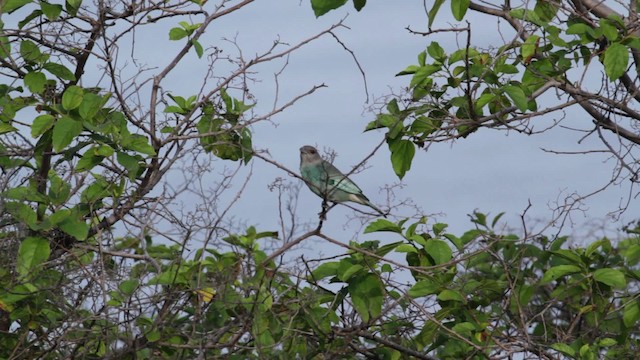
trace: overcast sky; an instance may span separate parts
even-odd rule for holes
[[[331,36],[326,36],[293,53],[279,81],[278,99],[281,104],[319,84],[328,85],[284,112],[273,117],[271,123],[262,123],[254,128],[254,146],[259,149],[268,149],[273,159],[297,172],[299,161],[299,147],[306,144],[333,149],[338,155],[335,164],[346,173],[369,153],[383,137],[383,132],[362,133],[366,125],[376,115],[366,110],[376,98],[397,90],[409,83],[410,77],[395,77],[396,73],[417,61],[416,56],[432,41],[438,41],[449,53],[459,47],[454,36],[447,34],[425,38],[409,34],[406,29],[426,30],[427,19],[421,1],[370,1],[359,14],[349,5],[316,19],[307,0],[291,1],[258,1],[213,24],[200,41],[205,47],[216,46],[232,51],[232,44],[220,40],[234,38],[247,59],[268,49],[276,38],[291,45],[313,36],[346,16],[345,24],[351,28],[336,29],[336,34],[354,53],[365,71],[369,95],[367,100],[362,76],[351,56]],[[504,211],[508,214],[504,217],[514,228],[520,225],[519,216],[530,202],[529,218],[550,219],[554,202],[573,193],[588,194],[609,182],[615,164],[598,154],[566,156],[544,153],[541,148],[563,151],[583,151],[601,147],[596,142],[577,144],[578,136],[570,131],[557,128],[545,134],[532,136],[483,129],[455,143],[434,144],[427,152],[418,150],[411,169],[402,182],[405,186],[397,195],[399,199],[410,198],[428,214],[440,214],[432,219],[448,223],[455,233],[471,228],[467,215],[476,209],[494,214]],[[257,159],[253,166],[254,178],[233,213],[262,229],[277,228],[276,195],[266,188],[278,177],[290,178],[285,172]],[[593,220],[606,222],[615,228],[634,218],[640,209],[634,202],[617,225],[607,214],[629,195],[628,183],[624,183],[588,199],[583,213],[575,213],[572,219],[579,227]],[[399,182],[390,165],[388,149],[384,145],[370,161],[366,170],[351,177],[374,203],[384,205],[385,194],[379,191],[382,186]],[[199,91],[206,62],[191,55],[173,74],[172,93],[187,96]],[[261,114],[273,107],[275,92],[274,73],[282,68],[284,60],[257,67],[256,77],[261,81],[250,86],[258,101],[256,109]],[[152,34],[138,33],[136,57],[145,59],[150,67],[166,65],[172,46],[157,46],[153,39],[159,36],[156,28]],[[481,47],[502,45],[495,18],[479,18],[475,15],[468,18],[472,23],[472,44]],[[321,200],[305,188],[301,193],[299,215],[303,221],[316,219]],[[330,213],[328,229],[343,230],[344,217],[353,211],[340,206]],[[567,124],[589,128],[590,121],[581,110],[566,113]],[[444,6],[433,28],[449,27],[452,21],[449,9]],[[414,215],[407,209],[394,214],[400,216]],[[551,119],[539,119],[540,128],[550,123]],[[509,34],[508,26],[500,24],[504,36]]]

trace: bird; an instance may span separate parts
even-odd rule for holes
[[[317,149],[309,145],[305,145],[300,148],[300,168],[301,176],[312,192],[326,200],[338,203],[348,201],[368,206],[373,209],[386,218],[386,214],[372,203],[363,193],[361,189],[350,179],[342,173],[332,164],[321,157],[318,153]]]

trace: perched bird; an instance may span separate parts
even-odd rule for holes
[[[301,157],[300,169],[301,175],[312,192],[326,200],[334,202],[341,202],[350,201],[371,207],[377,212],[386,217],[386,214],[370,202],[368,198],[363,194],[361,189],[351,180],[339,171],[335,166],[321,158],[316,149],[308,144],[300,148],[300,159]]]

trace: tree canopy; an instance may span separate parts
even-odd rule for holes
[[[502,214],[471,213],[469,228],[459,232],[419,214],[384,219],[360,212],[366,242],[325,231],[332,206],[325,206],[310,226],[294,226],[298,181],[275,180],[271,189],[278,193],[280,224],[250,227],[229,218],[232,207],[243,194],[230,186],[247,186],[240,170],[260,160],[299,180],[299,174],[252,145],[257,126],[323,87],[313,86],[264,110],[256,110],[251,81],[260,64],[288,62],[288,56],[326,36],[340,40],[336,32],[346,19],[294,44],[276,40],[264,52],[247,55],[236,42],[203,36],[215,24],[252,5],[252,0],[147,2],[0,0],[0,358],[89,359],[297,358],[386,359],[602,359],[638,357],[640,336],[640,223],[627,225],[616,239],[597,237],[572,242],[568,236],[502,224]],[[632,185],[628,201],[634,201],[639,163],[637,159],[640,44],[636,3],[588,1],[475,2],[468,0],[436,1],[425,5],[426,29],[408,29],[408,36],[425,37],[425,50],[396,75],[408,79],[405,93],[385,97],[384,106],[362,129],[376,133],[391,152],[389,168],[401,179],[416,168],[414,153],[442,142],[463,141],[483,128],[544,136],[536,123],[542,116],[554,116],[553,126],[564,126],[563,112],[578,107],[585,113],[583,126],[575,129],[576,139],[597,138],[614,161],[612,185],[626,179]],[[147,66],[133,54],[140,35],[147,31],[161,35],[162,67]],[[485,49],[473,45],[474,15],[492,23],[509,24],[500,34],[504,42]],[[365,0],[311,0],[311,10],[318,17],[348,4],[367,17]],[[174,90],[188,56],[205,65],[187,95]],[[312,239],[337,247],[341,254],[329,257],[292,252]],[[449,53],[429,35],[446,34],[463,39],[461,48]],[[175,203],[198,198],[197,206],[184,212]],[[215,168],[217,177],[204,187],[202,178]]]

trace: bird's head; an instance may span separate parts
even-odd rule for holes
[[[300,155],[301,163],[313,163],[321,161],[322,159],[318,153],[317,149],[314,147],[309,145],[305,145],[300,148]]]

